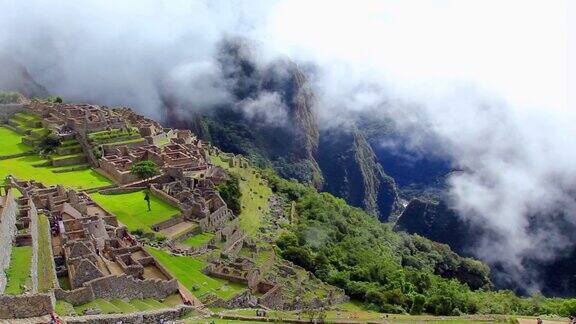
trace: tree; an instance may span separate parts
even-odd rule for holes
[[[55,150],[61,143],[60,138],[52,133],[50,133],[41,138],[39,144],[40,153],[44,155],[49,154],[55,151]]]
[[[131,174],[133,174],[137,176],[141,179],[146,179],[158,174],[158,169],[157,164],[150,160],[145,160],[135,163],[131,168]]]

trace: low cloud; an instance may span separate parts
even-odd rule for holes
[[[438,154],[449,158],[455,167],[463,171],[450,175],[448,192],[452,206],[466,219],[495,233],[499,239],[481,242],[476,254],[491,263],[505,263],[511,269],[522,271],[525,256],[548,261],[574,247],[559,224],[576,224],[575,192],[576,178],[576,109],[567,106],[565,35],[567,28],[564,1],[466,1],[434,0],[425,3],[411,0],[347,2],[321,1],[113,1],[53,2],[8,0],[0,14],[0,55],[10,55],[28,68],[33,77],[50,91],[72,100],[131,106],[152,117],[162,118],[166,96],[178,98],[180,115],[223,105],[232,105],[250,117],[277,125],[282,125],[286,111],[279,92],[264,91],[240,101],[235,100],[237,85],[231,85],[229,76],[236,72],[223,69],[220,47],[223,39],[240,36],[255,41],[248,56],[260,71],[279,58],[287,58],[314,66],[314,74],[310,76],[317,98],[321,127],[345,126],[359,111],[390,119],[409,147],[421,154]],[[534,218],[538,218],[538,228],[531,227]]]

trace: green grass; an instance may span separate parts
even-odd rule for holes
[[[261,215],[269,210],[268,204],[268,200],[272,193],[270,188],[262,183],[262,180],[253,173],[254,169],[250,167],[246,168],[230,167],[228,163],[223,161],[220,157],[210,156],[211,159],[214,164],[222,167],[228,171],[237,175],[244,180],[240,180],[240,187],[242,195],[240,200],[242,208],[239,218],[241,228],[249,235],[254,237],[258,231],[261,225]]]
[[[63,316],[71,316],[76,315],[76,312],[72,304],[66,302],[61,300],[57,300],[55,306],[55,310],[58,315]]]
[[[94,308],[100,309],[102,313],[108,314],[115,313],[121,313],[121,310],[112,303],[109,301],[102,299],[99,298],[85,304],[77,306],[74,306],[74,308],[75,312],[79,315],[83,314],[85,310],[90,309],[96,309]]]
[[[199,247],[208,242],[214,237],[214,234],[210,233],[202,233],[190,237],[182,242],[182,243],[187,245],[191,247]]]
[[[41,121],[39,117],[37,117],[37,116],[22,112],[18,112],[20,113],[16,113],[15,116],[19,119],[29,121]]]
[[[22,135],[19,134],[9,129],[4,127],[0,127],[0,156],[12,155],[30,151],[34,148],[22,143]]]
[[[232,283],[222,279],[209,277],[202,272],[206,264],[197,258],[186,256],[174,256],[165,251],[148,247],[146,250],[152,254],[163,266],[197,297],[200,297],[207,293],[212,293],[224,299],[228,299],[241,292],[246,289],[246,286],[238,283]]]
[[[37,271],[38,279],[38,288],[39,292],[46,292],[50,290],[54,287],[54,280],[55,276],[54,269],[53,257],[50,249],[51,239],[49,235],[49,222],[46,216],[42,214],[38,214],[38,267]]]
[[[23,286],[30,288],[32,288],[32,284],[30,276],[30,270],[32,259],[32,246],[22,246],[18,247],[14,246],[11,252],[11,256],[10,265],[6,272],[8,280],[4,293],[10,295],[17,295],[24,292]]]
[[[71,287],[68,276],[64,276],[66,277],[58,277],[59,286],[64,290],[71,290]]]
[[[4,178],[10,174],[20,179],[27,180],[33,179],[41,182],[47,185],[55,185],[60,184],[78,189],[87,189],[106,186],[113,184],[110,180],[91,169],[81,170],[63,173],[55,173],[51,171],[57,168],[51,166],[35,167],[33,163],[42,163],[44,160],[37,156],[26,156],[22,157],[4,160],[0,160],[0,178]]]
[[[96,192],[90,196],[107,211],[114,214],[120,222],[127,226],[130,231],[141,229],[146,232],[153,232],[150,226],[170,218],[180,213],[178,209],[150,194],[151,211],[148,211],[146,202],[144,199],[145,195],[145,191],[139,191],[131,193],[112,195],[103,195]]]

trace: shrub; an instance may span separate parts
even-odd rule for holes
[[[137,176],[141,179],[146,179],[158,174],[158,169],[157,164],[150,160],[146,160],[133,164],[131,168],[131,173],[136,175]]]

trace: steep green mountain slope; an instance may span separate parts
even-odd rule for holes
[[[348,205],[342,200],[327,193],[320,193],[309,187],[276,176],[272,171],[267,171],[266,176],[274,193],[293,203],[292,208],[286,208],[292,212],[292,223],[277,240],[278,253],[287,259],[313,272],[318,278],[342,288],[353,298],[363,301],[369,307],[384,312],[409,312],[413,314],[426,313],[442,315],[456,315],[462,313],[521,314],[567,314],[576,310],[573,300],[549,299],[541,297],[521,298],[508,291],[491,291],[490,270],[485,264],[475,260],[458,256],[447,245],[436,243],[417,235],[395,232],[389,224],[383,224],[362,210]]]

